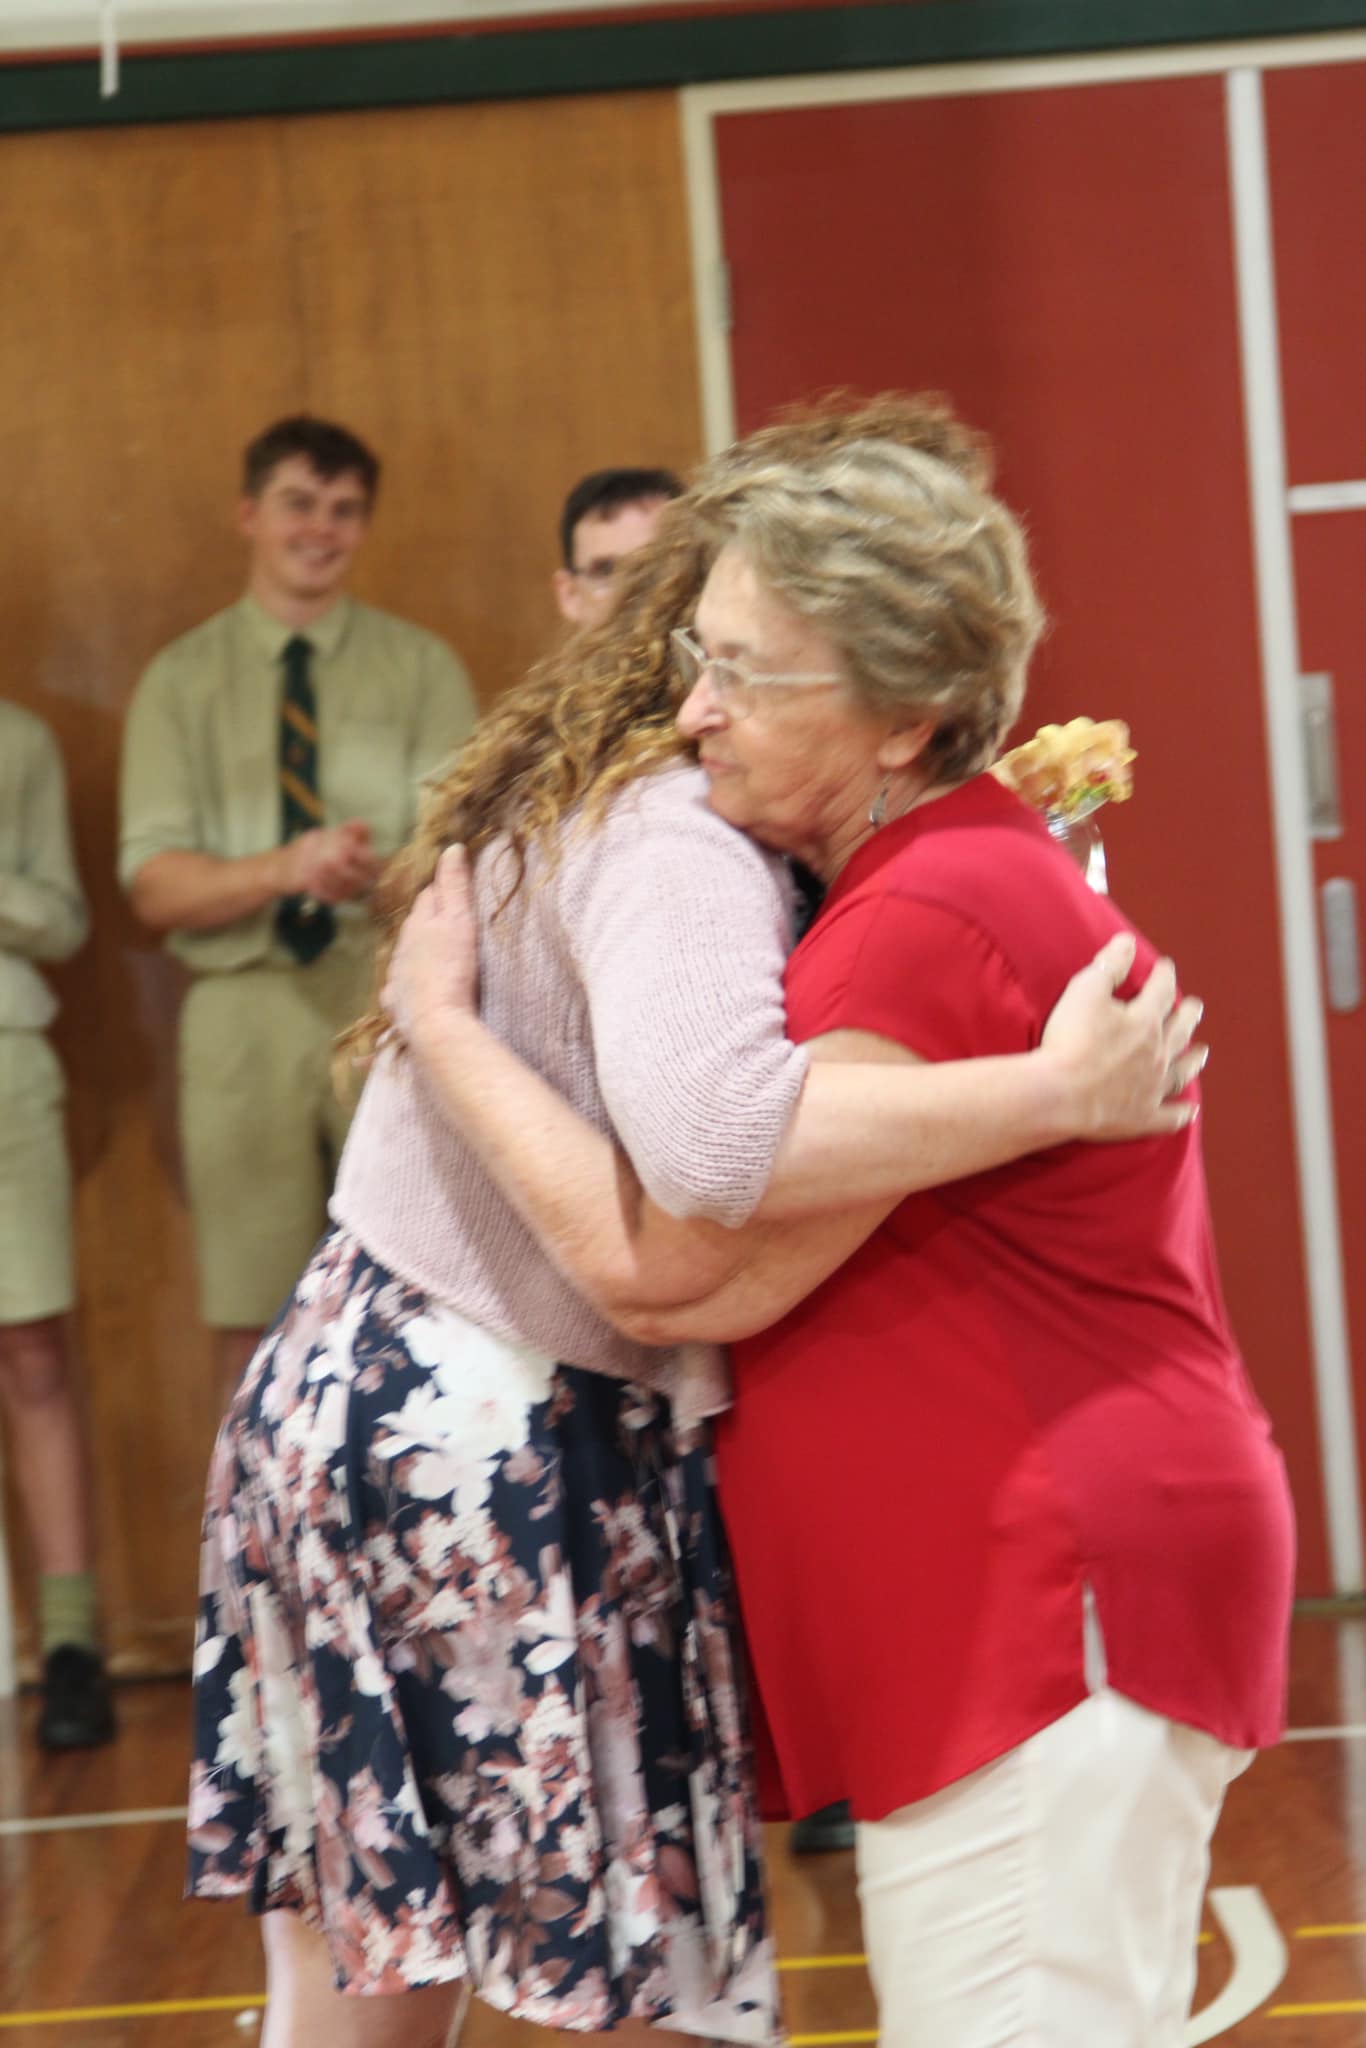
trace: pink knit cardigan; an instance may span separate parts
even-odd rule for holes
[[[681,765],[644,778],[617,798],[601,827],[566,822],[557,863],[532,854],[526,880],[508,909],[494,917],[509,870],[506,850],[495,847],[477,864],[476,897],[481,929],[481,1012],[488,1026],[598,1128],[614,1131],[651,1197],[670,1213],[738,1225],[750,1215],[765,1188],[806,1072],[806,1055],[786,1038],[781,979],[791,935],[791,895],[782,865],[711,813],[703,772]],[[668,1392],[683,1422],[726,1405],[721,1356],[709,1346],[653,1351],[615,1332],[555,1269],[465,1143],[442,1118],[413,1061],[384,1052],[367,1081],[339,1170],[331,1212],[382,1264],[489,1331],[565,1362]]]

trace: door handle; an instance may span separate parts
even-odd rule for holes
[[[1355,1012],[1361,1005],[1361,968],[1356,884],[1348,878],[1338,877],[1327,880],[1322,886],[1321,897],[1326,965],[1327,1000],[1330,1011],[1341,1014]]]
[[[1338,771],[1336,726],[1332,676],[1324,673],[1300,676],[1300,688],[1306,774],[1309,835],[1314,840],[1338,839],[1342,834]]]

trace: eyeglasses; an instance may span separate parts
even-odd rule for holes
[[[773,686],[802,687],[830,687],[844,684],[848,679],[842,675],[825,672],[786,673],[754,671],[733,660],[710,657],[684,628],[672,630],[670,637],[679,678],[686,690],[692,691],[705,672],[717,700],[729,716],[735,719],[747,718],[756,708],[755,690]]]

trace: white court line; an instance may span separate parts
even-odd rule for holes
[[[1184,2048],[1194,2048],[1223,2034],[1264,2004],[1282,1981],[1288,1968],[1288,1951],[1279,1928],[1258,1887],[1216,1888],[1209,1893],[1209,1906],[1222,1927],[1233,1957],[1232,1973],[1220,1994],[1189,2022]]]
[[[187,1809],[181,1805],[155,1808],[119,1810],[66,1816],[0,1819],[0,1839],[35,1834],[164,1822],[183,1822],[187,1817]],[[1300,1742],[1366,1739],[1366,1723],[1291,1729],[1282,1738],[1285,1743]]]
[[[1287,500],[1291,512],[1298,514],[1366,509],[1366,481],[1350,481],[1346,482],[1296,486],[1289,490]]]
[[[66,1831],[186,1820],[188,1810],[182,1806],[142,1809],[120,1810],[102,1813],[0,1820],[0,1838]]]

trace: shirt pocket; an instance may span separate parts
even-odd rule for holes
[[[320,783],[327,824],[335,825],[357,817],[370,826],[375,851],[384,858],[394,853],[409,836],[415,813],[415,789],[406,736],[393,724],[374,721],[347,720],[323,731],[320,741]]]

